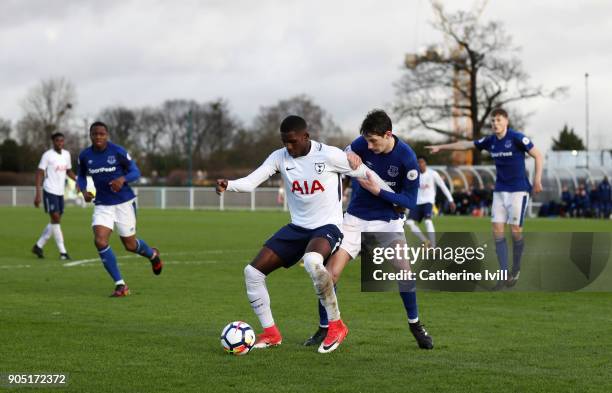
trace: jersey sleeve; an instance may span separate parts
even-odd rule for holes
[[[394,194],[393,190],[373,171],[369,170],[367,166],[362,163],[357,169],[353,170],[350,166],[346,153],[335,147],[328,147],[327,162],[331,171],[336,173],[345,174],[351,177],[367,179],[368,172],[373,179],[381,188],[381,189]]]
[[[386,201],[405,208],[412,209],[416,207],[419,185],[419,173],[417,160],[413,152],[406,160],[404,163],[406,174],[402,181],[402,185],[400,193],[391,193],[385,190],[381,190],[379,196]]]
[[[242,192],[251,192],[271,176],[280,171],[282,159],[283,149],[279,149],[274,152],[265,160],[263,164],[250,174],[248,176],[228,182],[227,191]]]
[[[435,184],[440,188],[448,200],[450,202],[454,202],[452,195],[446,185],[437,171],[432,172]]]
[[[42,156],[38,166],[38,169],[45,171],[47,169],[48,163],[48,155],[46,151]]]
[[[490,135],[481,138],[475,141],[474,142],[475,147],[480,151],[485,150],[489,150],[491,145],[491,139],[492,135]]]
[[[519,149],[524,151],[527,152],[533,148],[534,146],[531,140],[523,134],[516,131],[513,135],[513,140],[515,144]]]
[[[77,159],[77,185],[81,192],[85,192],[87,185],[87,177],[86,179],[87,172],[87,168],[86,164],[87,160],[82,152]]]
[[[67,160],[66,164],[66,168],[67,170],[71,170],[72,169],[72,165],[71,156],[70,152],[66,151]]]
[[[363,156],[367,149],[367,141],[361,136],[357,138],[349,145],[350,150],[360,156]]]
[[[119,148],[116,155],[119,163],[125,172],[124,176],[126,183],[130,183],[138,179],[141,174],[139,169],[134,161],[126,150]]]

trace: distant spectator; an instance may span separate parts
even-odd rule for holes
[[[563,186],[562,191],[561,200],[562,216],[570,216],[570,217],[574,215],[574,207],[575,207],[573,199],[571,194],[567,186]]]
[[[610,216],[612,204],[611,196],[611,187],[607,175],[600,184],[598,188],[599,192],[599,197],[600,211],[603,218],[609,218]]]

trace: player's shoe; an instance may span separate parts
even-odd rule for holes
[[[506,282],[506,286],[508,287],[512,287],[516,285],[518,281],[520,274],[520,270],[516,272],[513,272]]]
[[[152,270],[155,275],[157,275],[161,274],[163,266],[163,263],[160,257],[160,253],[158,249],[156,248],[152,248],[154,252],[154,253],[151,259],[150,259],[152,267]]]
[[[319,347],[318,350],[319,353],[328,353],[334,351],[342,342],[345,338],[348,333],[348,329],[346,325],[340,319],[335,321],[330,321],[327,334],[325,338]]]
[[[309,338],[302,344],[305,346],[315,346],[315,345],[319,346],[323,341],[327,335],[328,331],[328,327],[319,327],[317,331]]]
[[[507,285],[507,282],[503,280],[498,280],[495,286],[491,288],[491,291],[500,291],[504,289]]]
[[[257,340],[253,347],[258,349],[272,347],[281,345],[282,341],[282,337],[276,325],[266,328],[264,328],[264,332],[258,335]]]
[[[59,258],[61,259],[59,260],[71,260],[71,258],[68,253],[61,253]]]
[[[130,293],[128,286],[125,284],[117,284],[113,293],[109,296],[112,297],[124,297],[129,295]]]
[[[31,251],[33,253],[39,258],[42,259],[44,258],[43,250],[35,244],[32,248]]]
[[[409,323],[409,327],[411,332],[415,338],[420,349],[433,349],[433,340],[432,338],[425,329],[423,325],[418,321],[413,323]]]

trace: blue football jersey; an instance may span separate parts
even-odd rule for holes
[[[525,153],[534,147],[530,139],[523,134],[509,128],[504,137],[499,140],[495,134],[484,137],[474,142],[477,149],[489,151],[494,161],[497,173],[496,178],[495,191],[502,192],[515,192],[522,191],[531,192],[531,185],[526,174],[525,161]]]
[[[78,172],[77,184],[81,190],[85,190],[87,185],[86,176],[91,176],[95,185],[96,195],[94,202],[97,205],[116,205],[134,199],[135,195],[128,183],[137,180],[140,176],[140,171],[125,149],[118,145],[109,142],[104,150],[100,151],[95,149],[91,146],[83,150],[79,155],[77,168]],[[109,182],[122,176],[125,176],[126,181],[121,189],[117,192],[112,191]]]
[[[350,148],[353,152],[360,156],[364,164],[380,176],[391,188],[395,193],[382,190],[378,197],[361,187],[356,179],[352,179],[352,193],[350,202],[347,210],[349,214],[368,221],[377,220],[389,221],[400,218],[404,214],[396,212],[395,205],[411,209],[416,206],[419,183],[419,173],[416,155],[408,145],[394,136],[395,145],[392,151],[388,153],[376,154],[367,148],[367,142],[364,137],[360,136],[351,143]]]

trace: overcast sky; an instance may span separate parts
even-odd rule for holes
[[[286,1],[136,1],[0,0],[0,116],[16,122],[22,114],[20,102],[30,88],[43,78],[64,76],[76,85],[78,97],[76,116],[92,118],[104,107],[111,105],[134,107],[159,104],[166,99],[183,98],[206,101],[221,97],[228,100],[233,111],[247,126],[261,107],[275,104],[278,100],[304,93],[329,112],[342,129],[356,132],[365,113],[373,107],[388,107],[395,95],[393,83],[400,78],[404,55],[441,40],[441,36],[429,26],[433,16],[429,2],[424,0]],[[517,2],[489,1],[482,16],[483,20],[502,20],[517,45],[521,45],[524,67],[535,83],[550,87],[564,85],[570,88],[567,98],[556,100],[533,100],[521,106],[522,111],[535,112],[525,130],[544,151],[550,147],[550,140],[567,121],[582,136],[585,128],[585,98],[584,73],[589,71],[591,147],[612,148],[612,13],[612,2],[603,0],[563,2],[549,0]],[[446,1],[448,10],[469,9],[474,1]]]

